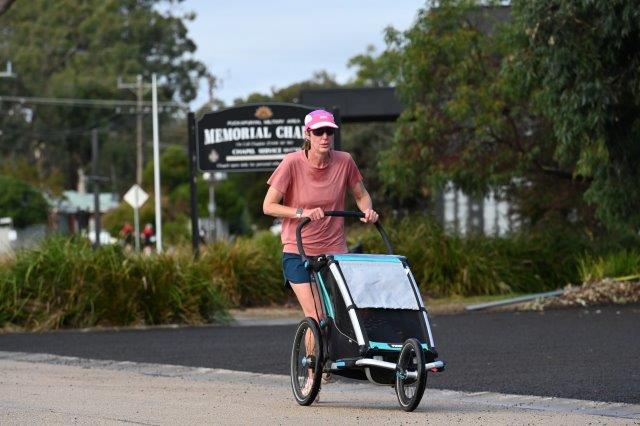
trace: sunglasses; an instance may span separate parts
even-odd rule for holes
[[[316,136],[321,136],[326,133],[328,137],[329,136],[333,136],[335,132],[334,128],[328,127],[321,127],[323,128],[312,129],[311,132]]]

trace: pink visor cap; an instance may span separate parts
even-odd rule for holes
[[[326,127],[339,128],[335,123],[334,118],[332,114],[324,110],[314,110],[305,116],[305,130],[312,129],[317,129],[322,127]]]

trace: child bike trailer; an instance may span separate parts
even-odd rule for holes
[[[296,232],[298,248],[311,275],[311,286],[314,299],[318,300],[323,312],[318,312],[319,323],[309,316],[299,323],[294,338],[291,357],[291,384],[296,401],[303,406],[313,404],[320,389],[322,372],[394,387],[401,409],[411,412],[419,405],[426,387],[427,374],[444,371],[445,363],[439,360],[426,308],[406,257],[395,254],[385,231],[379,222],[375,224],[387,248],[388,254],[325,254],[318,256],[306,256],[302,242],[302,228],[311,220],[305,217],[298,226]],[[324,215],[361,218],[365,215],[358,212],[327,211]]]

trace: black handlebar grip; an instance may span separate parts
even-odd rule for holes
[[[307,258],[303,248],[301,232],[303,227],[311,221],[311,218],[306,217],[302,218],[296,229],[296,241],[299,252],[303,260],[307,260]],[[364,212],[354,211],[326,211],[324,216],[343,217],[364,218],[365,216]],[[393,248],[386,232],[379,221],[374,223],[386,246],[388,254],[393,254]]]

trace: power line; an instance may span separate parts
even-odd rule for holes
[[[107,117],[103,117],[96,121],[90,124],[86,124],[80,127],[60,130],[50,130],[46,132],[40,132],[29,129],[10,129],[12,130],[3,129],[1,133],[3,136],[20,135],[24,135],[47,138],[48,139],[69,136],[78,136],[90,134],[93,128],[102,131],[106,131],[114,129],[117,121],[118,114],[114,113]]]
[[[117,100],[87,99],[61,98],[27,97],[28,96],[0,96],[0,102],[12,102],[24,104],[36,104],[78,107],[85,106],[100,108],[125,108],[130,107],[137,108],[139,105],[145,108],[151,108],[152,102],[141,102],[140,105],[137,101]],[[158,105],[165,108],[187,109],[187,106],[176,102],[159,102]]]

